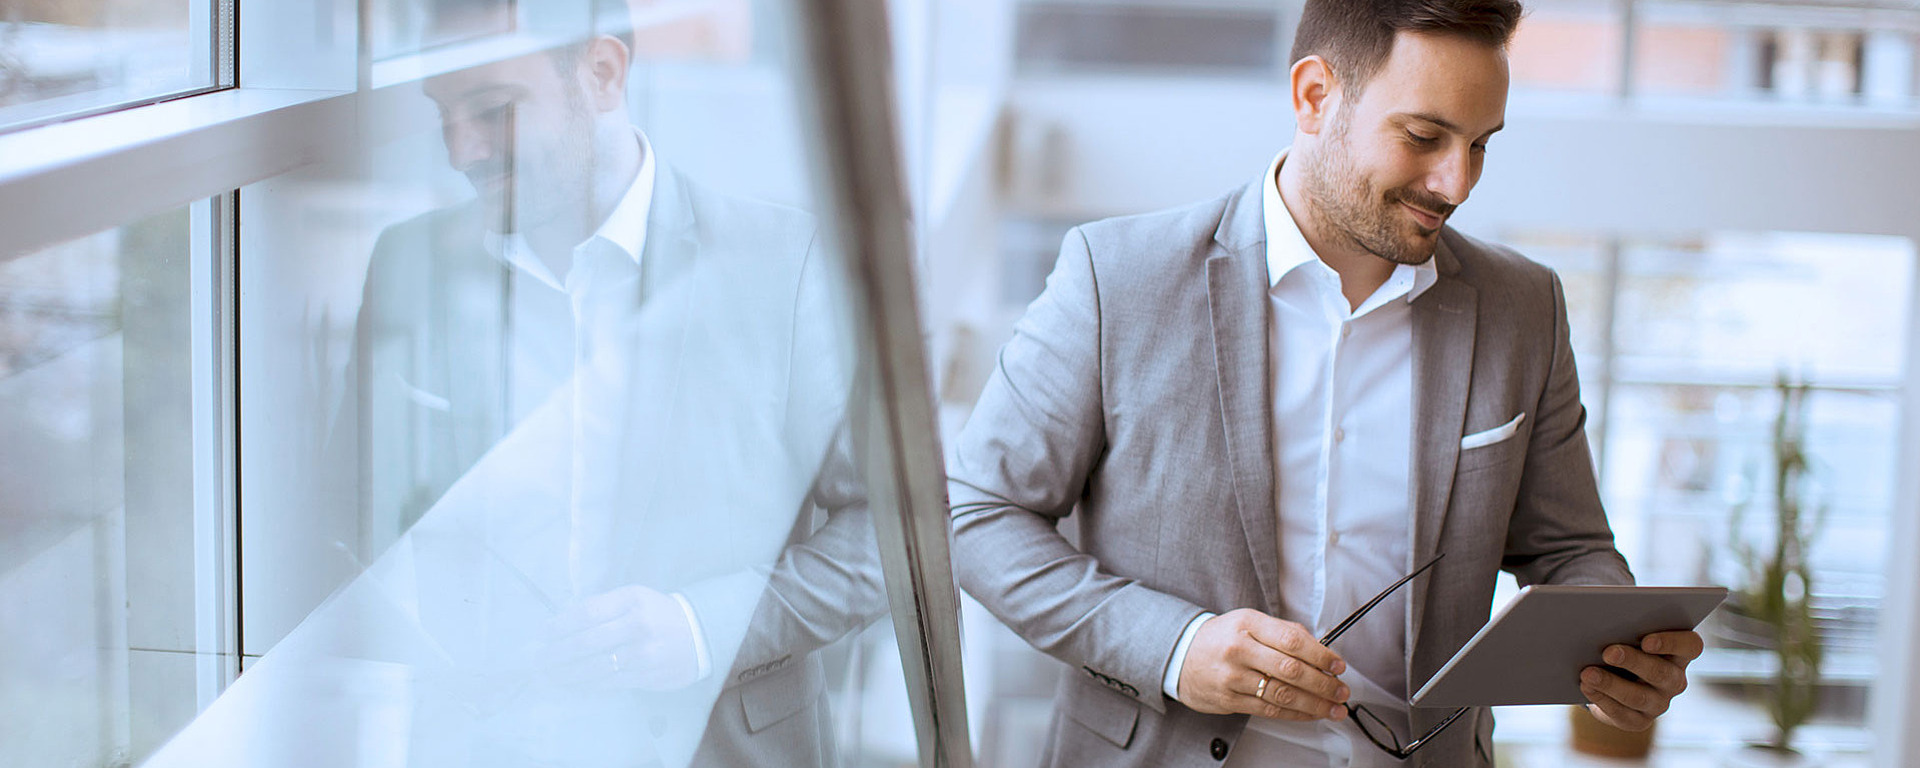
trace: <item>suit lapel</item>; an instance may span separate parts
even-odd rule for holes
[[[1440,279],[1413,304],[1415,379],[1413,481],[1410,510],[1413,541],[1408,570],[1435,554],[1452,492],[1471,381],[1477,310],[1477,290],[1459,278],[1460,265],[1443,237],[1435,255]],[[1409,638],[1417,642],[1427,603],[1427,593],[1435,574],[1448,570],[1444,562],[1436,570],[1413,581]]]
[[[1230,200],[1215,238],[1223,251],[1206,262],[1214,358],[1229,463],[1234,484],[1234,501],[1245,532],[1256,577],[1270,615],[1279,615],[1277,516],[1275,507],[1269,362],[1266,331],[1268,278],[1264,258],[1265,234],[1257,183]]]
[[[640,266],[637,309],[628,327],[632,349],[625,383],[627,405],[621,434],[623,487],[627,507],[618,520],[626,534],[616,540],[636,543],[653,524],[652,515],[663,487],[662,460],[688,409],[681,399],[687,395],[688,349],[703,291],[701,271],[695,268],[700,249],[695,218],[684,178],[663,162],[659,164]],[[647,563],[629,563],[621,574],[625,579],[663,583],[664,575],[648,571]],[[663,560],[652,558],[656,570]]]

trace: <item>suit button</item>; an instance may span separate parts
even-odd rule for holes
[[[1229,746],[1223,739],[1216,738],[1212,740],[1210,747],[1210,753],[1213,758],[1218,761],[1222,761],[1227,757]]]

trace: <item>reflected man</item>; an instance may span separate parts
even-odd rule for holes
[[[868,624],[885,609],[876,553],[846,415],[857,401],[848,282],[803,212],[709,192],[659,159],[628,113],[631,36],[603,33],[583,42],[434,77],[424,87],[440,111],[448,160],[477,190],[476,200],[397,224],[381,236],[369,270],[356,340],[366,507],[405,526],[421,583],[444,582],[420,595],[420,622],[459,663],[494,669],[524,645],[551,706],[585,713],[565,726],[619,712],[607,729],[554,734],[522,755],[570,764],[823,765],[833,761],[822,665],[814,651]],[[623,29],[624,1],[598,4],[600,27]],[[447,13],[489,12],[486,5],[448,2]],[[507,577],[468,578],[477,561]]]

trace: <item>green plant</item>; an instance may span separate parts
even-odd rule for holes
[[[1789,751],[1794,731],[1811,717],[1817,702],[1823,647],[1811,609],[1812,577],[1805,555],[1825,519],[1826,505],[1808,500],[1818,493],[1810,481],[1810,461],[1805,449],[1806,403],[1809,385],[1792,383],[1784,373],[1775,385],[1781,399],[1772,434],[1775,525],[1772,541],[1755,544],[1747,540],[1742,529],[1742,508],[1736,508],[1733,520],[1732,549],[1747,572],[1747,584],[1740,592],[1740,610],[1766,627],[1780,665],[1768,693],[1770,713],[1777,729],[1772,748]]]

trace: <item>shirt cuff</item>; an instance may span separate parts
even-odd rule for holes
[[[1167,671],[1164,676],[1163,693],[1170,699],[1178,701],[1179,680],[1184,661],[1190,646],[1202,625],[1218,614],[1203,612],[1187,625],[1170,658]]]
[[[670,594],[683,611],[691,632],[697,660],[697,680],[705,680],[711,673],[711,663],[703,628],[690,602],[678,592]]]

